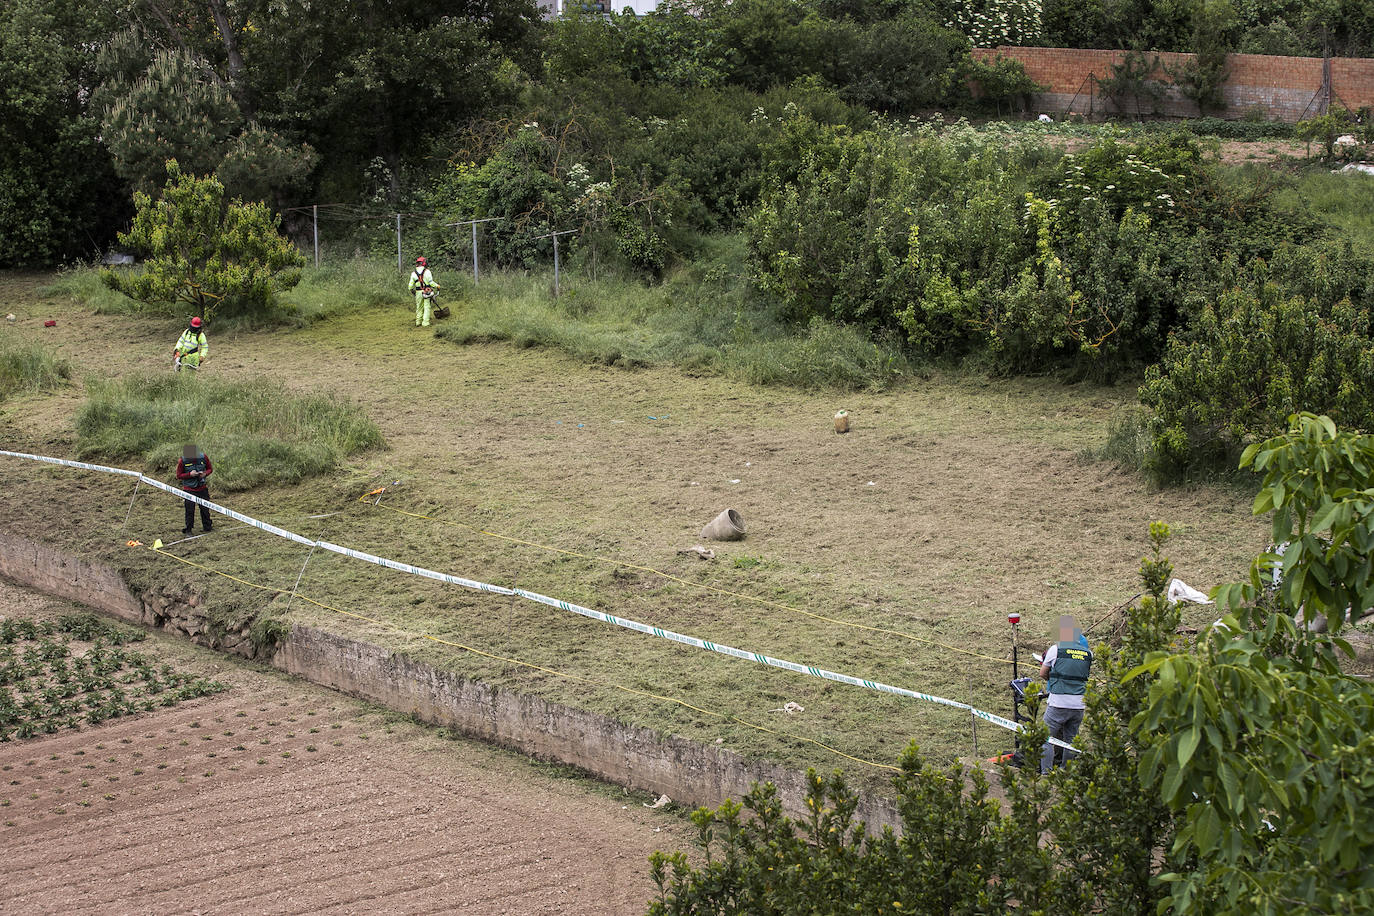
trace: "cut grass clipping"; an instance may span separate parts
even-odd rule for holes
[[[42,346],[34,343],[22,343],[0,334],[0,401],[19,392],[35,392],[54,389],[64,384],[71,375],[70,365],[64,360],[60,360]]]
[[[116,381],[89,380],[87,384],[88,398],[76,417],[79,456],[142,460],[151,473],[174,470],[184,443],[196,443],[210,456],[214,466],[213,481],[221,491],[237,491],[268,483],[293,483],[334,470],[345,457],[384,444],[380,430],[357,405],[331,395],[293,395],[282,385],[267,381],[232,383],[182,372],[129,377]]]

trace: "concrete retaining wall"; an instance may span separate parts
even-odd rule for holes
[[[1221,92],[1227,106],[1222,116],[1240,118],[1257,109],[1268,119],[1294,121],[1321,114],[1324,59],[1236,54],[1227,56],[1230,72]],[[1120,112],[1111,100],[1104,98],[1094,81],[1109,78],[1111,65],[1120,63],[1127,52],[1122,51],[1001,46],[996,48],[974,49],[973,55],[986,62],[999,56],[1019,61],[1031,78],[1048,90],[1032,97],[1035,111],[1076,113],[1086,115],[1122,114],[1135,115],[1135,111]],[[1331,102],[1355,111],[1374,104],[1374,59],[1332,58],[1331,63]],[[1147,59],[1158,59],[1161,66],[1155,77],[1168,92],[1155,113],[1177,117],[1196,117],[1201,113],[1196,104],[1181,96],[1168,76],[1165,68],[1175,68],[1192,59],[1191,53],[1147,52]]]
[[[666,794],[679,804],[715,806],[727,798],[740,799],[755,782],[770,781],[777,785],[784,806],[793,814],[804,814],[805,774],[764,761],[751,761],[729,750],[663,734],[602,715],[468,679],[381,647],[310,626],[296,625],[270,660],[275,667],[307,680],[528,755],[569,764],[608,781],[657,794]],[[201,608],[204,593],[188,590],[135,595],[115,568],[0,530],[0,575],[47,593],[80,602],[129,622],[176,632],[200,644],[251,657],[256,650],[245,633],[217,634],[207,624]],[[885,826],[899,827],[899,814],[890,800],[865,794],[856,814],[876,832]]]

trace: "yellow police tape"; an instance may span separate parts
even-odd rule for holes
[[[901,772],[899,767],[872,761],[848,754],[817,740],[760,725],[730,714],[704,708],[680,699],[631,688],[615,682],[570,673],[488,652],[471,646],[428,634],[413,632],[393,623],[329,605],[294,591],[289,591],[259,584],[193,561],[161,549],[146,547],[153,553],[258,590],[288,595],[328,611],[386,628],[403,635],[419,638],[475,654],[487,658],[571,680],[602,687],[609,687],[629,694],[674,704],[699,713],[739,724],[757,731],[810,744],[850,761],[875,768]],[[128,546],[146,546],[130,540]]]
[[[486,536],[534,548],[652,574],[687,586],[794,613],[842,626],[894,636],[939,647],[952,652],[1002,664],[1012,664],[1012,660],[993,657],[901,631],[848,621],[809,611],[793,606],[707,584],[694,582],[654,568],[605,557],[588,554],[500,534],[469,524],[400,509],[393,506],[380,504],[380,496],[386,488],[382,487],[365,494],[358,501],[406,516],[428,520],[436,523],[465,529]],[[378,501],[372,502],[367,499],[372,496],[379,496]]]

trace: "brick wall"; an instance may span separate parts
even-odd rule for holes
[[[1030,77],[1048,90],[1033,97],[1035,111],[1080,113],[1086,115],[1136,114],[1133,105],[1127,100],[1120,109],[1114,101],[1104,97],[1093,78],[1107,79],[1112,65],[1122,61],[1125,51],[1063,49],[1003,46],[973,51],[974,56],[987,61],[999,56],[1020,61]],[[1239,118],[1258,108],[1269,119],[1294,121],[1320,113],[1323,59],[1239,54],[1229,56],[1230,74],[1222,90],[1227,106],[1222,116]],[[1374,59],[1331,59],[1331,100],[1353,110],[1374,106]],[[1154,76],[1167,91],[1157,113],[1172,116],[1199,116],[1198,107],[1180,95],[1165,71],[1192,59],[1189,53],[1149,52],[1148,59],[1158,58],[1161,65]],[[1148,113],[1149,100],[1142,100],[1143,113]]]

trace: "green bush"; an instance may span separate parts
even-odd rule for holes
[[[750,263],[757,286],[794,322],[818,317],[904,334],[915,353],[927,356],[977,355],[999,372],[1033,372],[1064,368],[1084,377],[1110,379],[1155,361],[1169,332],[1185,324],[1198,302],[1233,279],[1239,269],[1222,255],[1233,250],[1237,265],[1265,256],[1300,230],[1301,220],[1277,220],[1265,185],[1228,182],[1188,134],[1146,135],[1134,143],[1105,136],[1070,155],[1060,157],[1029,133],[1014,142],[1005,133],[919,124],[857,133],[831,127],[802,148],[795,177],[777,177],[749,223]]]
[[[1146,467],[1162,480],[1178,479],[1196,471],[1233,467],[1248,443],[1283,432],[1289,416],[1303,410],[1318,410],[1345,424],[1364,426],[1374,414],[1374,342],[1368,305],[1356,305],[1348,296],[1332,302],[1328,285],[1326,301],[1295,295],[1272,283],[1257,292],[1233,290],[1202,310],[1188,329],[1171,337],[1159,365],[1150,369],[1140,392],[1141,401],[1152,413],[1149,422],[1151,445]]]
[[[226,199],[223,185],[215,177],[199,177],[183,172],[175,160],[167,160],[167,182],[160,200],[140,191],[134,195],[136,213],[130,231],[119,235],[121,245],[148,257],[140,268],[128,271],[105,270],[100,277],[108,287],[138,302],[158,304],[183,303],[208,320],[214,315],[234,317],[272,311],[279,293],[298,284],[304,257],[279,232],[280,218],[272,214],[265,205]]]
[[[54,356],[49,350],[37,343],[22,343],[12,338],[8,333],[0,334],[0,400],[20,392],[35,392],[54,389],[66,383],[72,373],[70,365],[67,361]]]
[[[269,483],[293,483],[334,470],[346,456],[383,445],[381,433],[357,406],[332,395],[295,395],[279,384],[265,381],[232,383],[185,374],[132,376],[117,381],[87,380],[88,399],[76,416],[79,456],[141,459],[149,472],[166,473],[175,469],[183,444],[193,442],[204,448],[214,463],[213,483],[220,491],[234,491]]]
[[[1239,120],[1234,120],[1216,117],[1202,117],[1173,122],[1146,123],[1142,129],[1169,132],[1177,130],[1185,130],[1199,137],[1214,137],[1225,140],[1254,141],[1269,139],[1289,139],[1295,136],[1294,125],[1286,122],[1247,118]]]

